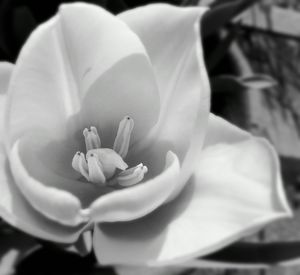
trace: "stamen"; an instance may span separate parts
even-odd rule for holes
[[[99,149],[96,149],[88,151],[87,156],[88,159],[92,154],[96,156],[100,164],[101,164],[102,170],[104,174],[106,179],[108,179],[112,177],[115,173],[117,168],[121,170],[125,170],[128,166],[124,161],[119,154],[117,154],[114,150],[107,148],[103,148]]]
[[[131,168],[127,170],[123,171],[118,175],[116,181],[117,179],[118,184],[124,187],[126,187],[134,185],[138,183],[143,180],[144,176],[148,171],[148,168],[141,163],[135,167]]]
[[[72,160],[72,165],[73,169],[74,169],[78,172],[88,180],[89,180],[88,171],[88,165],[85,158],[84,154],[78,151],[74,156]]]
[[[123,158],[125,158],[128,152],[130,140],[130,137],[134,126],[134,122],[133,119],[128,116],[127,116],[123,118],[119,125],[119,126],[116,138],[114,144],[113,149]]]
[[[97,130],[95,127],[91,126],[90,129],[85,128],[83,132],[84,138],[85,138],[86,150],[89,151],[89,150],[101,148],[101,143],[100,138],[98,134]]]
[[[107,148],[101,148],[101,141],[96,128],[92,126],[84,129],[83,134],[85,139],[86,149],[87,150],[86,155],[81,152],[76,152],[72,160],[72,167],[90,182],[94,183],[102,187],[109,186],[117,188],[124,187],[128,187],[136,184],[142,181],[145,175],[148,171],[148,168],[141,163],[134,167],[127,169],[128,167],[127,163],[123,160],[128,153],[131,135],[134,125],[133,119],[126,115],[119,124],[117,135],[115,139],[113,149]]]
[[[89,181],[93,182],[94,183],[99,184],[102,186],[103,186],[106,180],[106,179],[103,173],[102,166],[98,159],[94,154],[90,154],[87,159],[88,165],[89,177]]]

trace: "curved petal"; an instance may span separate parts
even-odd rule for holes
[[[48,218],[65,225],[74,226],[78,225],[81,223],[88,222],[90,216],[82,208],[80,200],[71,193],[64,190],[60,190],[54,187],[44,185],[35,178],[28,171],[24,165],[26,162],[26,144],[25,139],[21,139],[16,141],[11,150],[9,157],[10,166],[14,180],[16,184],[26,198],[34,208]]]
[[[138,35],[145,46],[154,68],[159,87],[161,102],[161,110],[159,120],[156,126],[152,131],[148,140],[139,145],[143,147],[150,143],[153,149],[152,143],[163,140],[173,144],[173,150],[183,162],[182,186],[178,185],[178,190],[174,190],[173,196],[177,195],[193,170],[195,159],[195,152],[199,152],[202,146],[209,112],[209,104],[210,88],[203,58],[199,20],[207,9],[199,7],[182,8],[164,4],[155,4],[130,10],[120,14],[119,17]]]
[[[52,241],[64,243],[70,243],[76,241],[76,240],[84,229],[84,226],[74,227],[66,227],[51,221],[47,219],[34,210],[26,200],[15,185],[9,166],[3,144],[3,136],[0,136],[0,188],[1,192],[0,201],[0,216],[2,218],[13,226],[18,228],[23,231],[36,237]],[[9,63],[0,63],[0,119],[0,132],[3,133],[3,114],[6,97],[5,92],[8,86],[10,76],[14,66]]]
[[[99,225],[95,231],[94,244],[99,262],[103,264],[141,264],[156,265],[169,264],[181,262],[213,252],[259,229],[268,223],[277,219],[290,216],[291,212],[287,204],[280,177],[278,159],[273,149],[268,142],[260,138],[256,138],[219,118],[211,116],[205,148],[198,157],[197,168],[189,183],[177,198],[146,217],[133,222],[124,223]]]
[[[165,170],[157,176],[147,181],[132,187],[113,192],[97,199],[91,206],[91,219],[96,222],[113,222],[128,221],[142,217],[146,215],[154,210],[166,201],[178,183],[178,177],[180,169],[177,156],[173,152],[168,152],[166,156]]]
[[[7,110],[7,125],[11,146],[23,133],[27,133],[30,129],[40,127],[49,131],[49,135],[56,137],[71,135],[90,125],[86,125],[104,117],[111,128],[118,125],[125,113],[132,116],[136,119],[137,131],[141,135],[157,121],[159,103],[157,88],[152,69],[144,48],[138,37],[120,20],[103,9],[94,5],[81,3],[62,5],[58,14],[35,30],[25,44],[18,58],[9,89],[9,102]],[[93,103],[90,109],[86,106],[83,112],[83,104]],[[128,83],[128,89],[123,86],[125,75]],[[139,115],[142,108],[145,116]],[[103,103],[109,96],[111,101]],[[120,77],[121,84],[117,81]]]
[[[82,225],[75,227],[64,226],[48,219],[39,213],[31,206],[20,192],[18,188],[15,184],[9,168],[8,161],[5,157],[5,152],[3,146],[1,146],[0,159],[0,187],[1,191],[0,202],[0,217],[13,226],[35,237],[51,241],[62,243],[72,243],[76,241],[80,235],[85,229],[85,225]]]

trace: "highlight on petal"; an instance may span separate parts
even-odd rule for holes
[[[23,134],[32,129],[40,128],[45,129],[49,132],[49,136],[60,137],[73,136],[80,129],[93,125],[104,132],[103,143],[108,141],[111,133],[106,131],[107,126],[111,131],[116,131],[119,120],[127,114],[131,115],[136,121],[136,139],[142,137],[157,120],[159,104],[159,97],[153,71],[143,45],[137,36],[119,19],[98,6],[82,3],[61,5],[57,15],[38,27],[31,35],[20,52],[12,77],[9,89],[9,102],[6,115],[6,128],[10,141],[10,146]],[[144,109],[144,117],[139,115]],[[90,122],[97,121],[97,125]],[[124,85],[125,80],[128,85]]]
[[[204,137],[209,111],[209,105],[210,87],[204,62],[201,41],[200,20],[207,8],[199,7],[192,7],[182,8],[164,4],[153,4],[127,11],[120,14],[119,16],[139,37],[145,46],[152,63],[158,83],[161,101],[161,108],[159,120],[147,140],[142,141],[136,149],[149,146],[154,147],[156,141],[162,140],[172,144],[172,151],[177,154],[182,164],[181,185],[178,185],[178,189],[174,191],[173,198],[178,194],[193,171],[195,160],[195,156],[201,149]]]
[[[93,202],[90,208],[91,214],[91,219],[95,222],[113,222],[128,221],[142,217],[146,215],[154,210],[166,201],[178,183],[178,177],[180,169],[177,156],[173,152],[168,152],[166,156],[165,168],[163,172],[157,176],[149,180],[137,185],[110,193],[100,198]]]
[[[264,139],[254,137],[240,129],[217,117],[211,116],[209,122],[208,132],[204,149],[198,156],[197,167],[189,182],[177,198],[143,218],[130,222],[114,224],[114,223],[98,225],[95,230],[94,239],[95,252],[100,263],[105,264],[130,264],[137,265],[142,264],[155,265],[176,264],[209,254],[241,238],[258,230],[267,224],[278,219],[292,216],[285,197],[280,176],[278,158],[271,145]]]

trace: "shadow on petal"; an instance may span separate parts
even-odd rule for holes
[[[194,183],[188,184],[177,198],[146,216],[137,220],[129,222],[110,223],[100,224],[95,227],[94,238],[94,249],[98,259],[101,264],[132,264],[136,265],[145,263],[150,264],[159,260],[161,252],[168,237],[168,225],[175,219],[183,213],[190,203],[195,187]]]

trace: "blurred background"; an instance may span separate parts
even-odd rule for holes
[[[206,63],[209,73],[212,90],[212,111],[256,135],[268,138],[279,152],[284,180],[290,203],[295,210],[295,216],[293,220],[274,223],[250,238],[254,247],[232,246],[210,257],[215,258],[227,259],[229,255],[239,261],[247,260],[255,261],[258,256],[265,261],[273,264],[277,261],[295,259],[300,252],[300,90],[300,0],[265,0],[261,1],[243,0],[172,0],[161,1],[183,6],[202,5],[210,7],[202,22],[202,35],[205,52]],[[300,275],[300,267],[273,267],[268,270],[229,270],[166,269],[149,270],[143,269],[135,270],[101,268],[93,266],[94,261],[93,256],[81,257],[71,253],[67,253],[43,242],[43,248],[36,249],[36,245],[41,243],[12,228],[0,220],[0,275],[17,274],[54,274],[86,274],[181,274],[198,275],[202,274],[221,275],[237,274],[270,275]],[[60,3],[74,1],[8,0],[0,0],[0,60],[14,62],[24,42],[35,27],[55,14]],[[116,14],[127,9],[155,1],[119,0],[95,0],[87,2],[99,5]]]

